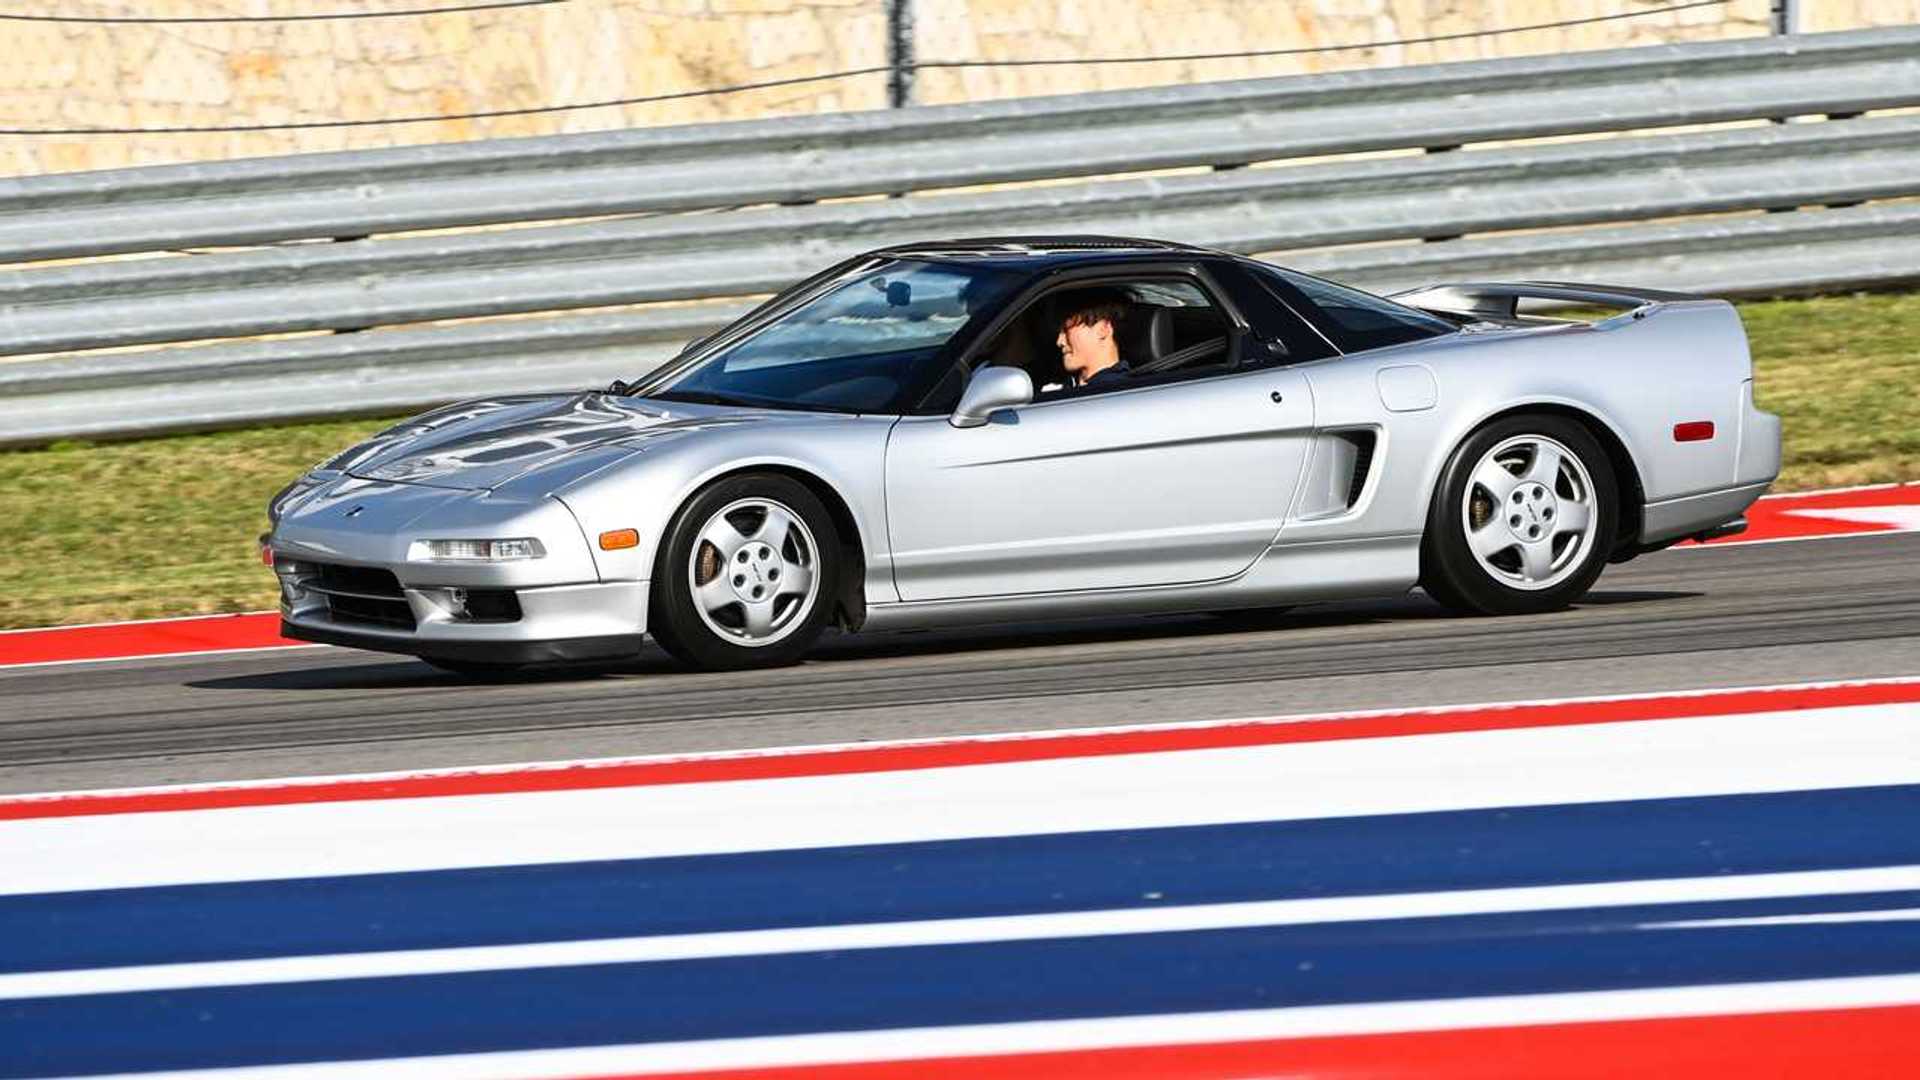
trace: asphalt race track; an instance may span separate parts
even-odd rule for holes
[[[891,738],[1557,697],[1920,673],[1920,534],[1897,534],[1664,552],[1609,569],[1587,604],[1559,615],[1518,619],[1449,618],[1418,594],[1401,601],[1312,607],[1248,624],[1196,616],[834,639],[801,668],[712,676],[677,672],[658,653],[618,669],[568,670],[507,684],[472,684],[409,660],[331,648],[18,669],[0,673],[0,790],[9,793]]]

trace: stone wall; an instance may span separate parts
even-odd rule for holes
[[[349,20],[171,25],[0,22],[0,127],[37,129],[192,127],[454,114],[665,94],[886,64],[884,0],[570,0],[490,11]],[[1665,6],[1660,0],[917,0],[917,47],[921,60],[1107,56],[1296,48],[1465,33]],[[231,133],[0,135],[0,177],[149,164],[883,107],[885,76],[856,78],[654,103],[525,116],[336,128]],[[917,100],[928,103],[1758,35],[1767,31],[1767,0],[1730,0],[1729,4],[1572,27],[1430,43],[1253,59],[921,72]],[[36,0],[18,0],[6,13],[72,16],[258,16],[429,7],[455,0]],[[1825,30],[1920,21],[1920,0],[1802,0],[1804,30]]]

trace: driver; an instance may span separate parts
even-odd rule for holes
[[[1064,367],[1077,387],[1107,387],[1123,385],[1133,376],[1119,345],[1119,333],[1131,311],[1131,303],[1126,294],[1116,289],[1098,288],[1076,293],[1064,299],[1056,342]]]

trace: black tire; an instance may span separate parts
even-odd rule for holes
[[[708,670],[734,670],[794,664],[816,643],[833,616],[840,582],[840,540],[834,521],[822,503],[806,486],[786,476],[766,473],[748,473],[720,480],[689,499],[671,523],[657,558],[651,590],[648,631],[669,654],[690,667]],[[795,624],[782,628],[779,639],[763,645],[747,645],[716,632],[696,606],[691,570],[700,531],[719,510],[742,500],[766,500],[786,508],[803,523],[812,540],[812,567],[817,584],[808,609],[794,616]]]
[[[421,657],[424,662],[441,671],[477,680],[503,679],[513,677],[524,669],[524,665],[512,663],[492,663]]]
[[[1587,592],[1603,570],[1613,549],[1618,519],[1618,484],[1607,453],[1587,428],[1576,421],[1556,415],[1522,414],[1495,421],[1473,433],[1453,452],[1436,485],[1421,549],[1421,585],[1436,601],[1466,613],[1493,615],[1531,614],[1564,609]],[[1517,546],[1483,560],[1468,542],[1469,523],[1491,504],[1488,488],[1479,484],[1469,505],[1469,489],[1477,485],[1473,473],[1491,451],[1517,443],[1512,453],[1521,455],[1527,438],[1548,440],[1575,458],[1589,481],[1587,531],[1574,552],[1566,552],[1551,530],[1551,523],[1522,517],[1514,537],[1547,524],[1546,542],[1553,555],[1552,572],[1541,576],[1542,587],[1521,586],[1529,571],[1521,566],[1523,548]],[[1567,470],[1557,473],[1551,491],[1540,497],[1550,514],[1571,509],[1559,500],[1577,501],[1578,472]],[[1488,516],[1480,528],[1500,530],[1505,524]],[[1519,518],[1525,506],[1507,507],[1503,501],[1498,512],[1503,518],[1511,508]]]

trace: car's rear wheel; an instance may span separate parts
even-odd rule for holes
[[[656,569],[648,628],[663,648],[685,663],[710,670],[774,666],[794,662],[818,640],[832,614],[831,599],[837,595],[839,538],[831,517],[815,495],[799,482],[777,474],[746,474],[720,481],[692,498],[670,525]]]
[[[1422,547],[1422,585],[1434,598],[1451,607],[1479,614],[1526,614],[1562,609],[1585,593],[1599,576],[1610,553],[1618,515],[1616,479],[1605,451],[1584,426],[1570,419],[1548,415],[1519,415],[1491,423],[1463,441],[1449,460],[1437,486]]]

